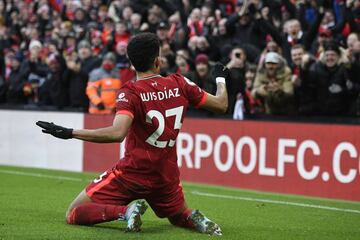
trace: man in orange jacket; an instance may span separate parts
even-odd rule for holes
[[[101,67],[95,69],[90,73],[89,80],[86,91],[86,93],[90,100],[89,113],[98,114],[109,114],[115,111],[117,93],[121,86],[121,83],[118,68],[117,70],[115,66],[116,60],[114,54],[109,52],[105,56],[102,63]]]

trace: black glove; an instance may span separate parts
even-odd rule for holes
[[[55,137],[63,139],[69,139],[73,137],[73,129],[65,128],[61,126],[55,125],[55,124],[51,122],[51,123],[43,121],[37,121],[36,124],[38,126],[42,128],[43,128],[42,131],[43,133],[50,134]]]
[[[226,79],[229,74],[229,69],[222,64],[218,62],[219,63],[216,63],[213,69],[212,73],[212,77],[216,79],[218,77],[222,77]]]
[[[105,109],[105,105],[101,102],[96,105],[99,110],[104,110]]]

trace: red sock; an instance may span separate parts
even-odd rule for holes
[[[173,225],[186,228],[190,228],[192,229],[194,228],[194,224],[189,220],[190,214],[191,216],[192,210],[188,208],[184,211],[184,212],[180,214],[169,218],[169,220]]]
[[[90,225],[103,222],[111,221],[119,219],[123,214],[124,216],[127,209],[127,206],[110,205],[106,204],[90,203],[84,203],[72,209],[70,213],[67,217],[67,223],[69,224],[86,225]]]

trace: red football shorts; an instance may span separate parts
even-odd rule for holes
[[[166,187],[151,189],[138,189],[135,187],[130,187],[122,176],[122,172],[114,168],[103,173],[86,187],[86,193],[93,202],[105,204],[120,205],[127,205],[133,201],[139,199],[145,199],[158,217],[162,218],[174,216],[181,213],[186,209],[186,205],[182,188],[180,184],[173,185]]]

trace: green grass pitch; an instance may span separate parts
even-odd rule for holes
[[[116,221],[88,227],[67,225],[64,219],[65,212],[70,202],[86,185],[92,179],[98,174],[77,173],[37,169],[0,166],[0,239],[95,239],[99,240],[112,239],[164,239],[168,240],[177,239],[209,239],[210,237],[190,230],[174,227],[165,219],[158,219],[149,208],[143,217],[143,224],[142,231],[138,233],[124,233],[125,223]],[[301,197],[299,196],[264,193],[212,186],[185,183],[184,188],[187,201],[190,207],[199,209],[220,225],[223,231],[222,239],[342,239],[360,239],[360,203]]]

